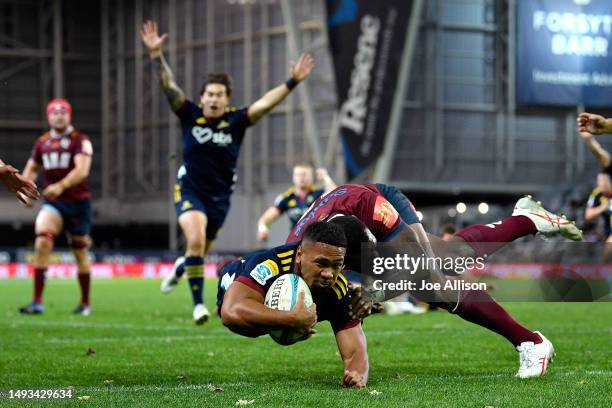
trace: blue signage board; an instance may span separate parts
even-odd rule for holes
[[[517,5],[517,99],[520,104],[554,105],[565,106],[587,105],[593,107],[612,107],[612,0],[518,0]]]

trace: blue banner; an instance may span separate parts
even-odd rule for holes
[[[573,106],[581,104],[593,107],[612,107],[612,0],[519,0],[517,14],[518,19],[517,70],[517,101],[522,104]]]
[[[338,94],[340,132],[343,142],[345,161],[349,178],[352,179],[375,162],[382,152],[399,70],[412,4],[412,0],[326,0],[329,40]]]

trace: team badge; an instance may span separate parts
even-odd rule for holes
[[[187,200],[182,204],[181,211],[184,211],[193,207],[193,205]]]
[[[219,129],[220,129],[224,128],[229,127],[229,123],[227,121],[223,120],[222,120],[217,127]]]
[[[60,144],[61,148],[66,149],[68,149],[71,143],[71,141],[67,138],[62,138],[60,142]]]
[[[250,273],[250,276],[256,281],[263,286],[265,285],[267,281],[274,276],[278,275],[279,271],[276,263],[270,260],[267,260],[257,265]]]

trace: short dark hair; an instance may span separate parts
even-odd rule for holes
[[[338,225],[326,222],[315,222],[307,227],[303,236],[302,241],[310,242],[314,243],[318,242],[338,247],[345,248],[347,247],[347,240],[343,229]]]
[[[453,235],[456,233],[456,229],[454,225],[450,224],[444,224],[441,230],[441,235],[445,234],[449,234]]]
[[[200,95],[203,95],[206,89],[207,85],[212,84],[220,84],[225,86],[228,97],[230,97],[232,93],[232,79],[228,74],[224,73],[209,73],[206,78],[201,88]]]
[[[328,222],[340,226],[344,232],[347,240],[345,263],[346,267],[354,271],[361,271],[361,266],[363,244],[371,244],[373,250],[374,248],[373,235],[368,234],[367,226],[357,218],[353,216],[337,216]]]

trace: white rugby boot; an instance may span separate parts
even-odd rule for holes
[[[564,237],[574,241],[582,241],[582,231],[576,226],[575,222],[567,219],[564,215],[560,216],[545,209],[540,202],[536,202],[531,196],[525,196],[517,201],[512,214],[514,216],[522,215],[528,217],[535,225],[539,233],[546,236],[553,236],[560,234]]]
[[[185,256],[180,256],[182,257],[177,258],[171,271],[164,278],[161,283],[160,288],[161,292],[167,294],[173,291],[176,287],[180,281],[180,277],[176,276],[176,271],[179,266],[185,262]]]
[[[542,338],[542,342],[538,344],[534,344],[533,342],[524,342],[516,347],[519,354],[519,369],[515,377],[524,378],[539,377],[544,375],[546,373],[549,362],[552,362],[555,355],[554,347],[550,341],[538,331],[534,331]]]
[[[204,304],[200,303],[194,306],[193,315],[194,322],[195,324],[200,325],[204,324],[209,318],[210,314],[207,308]]]

